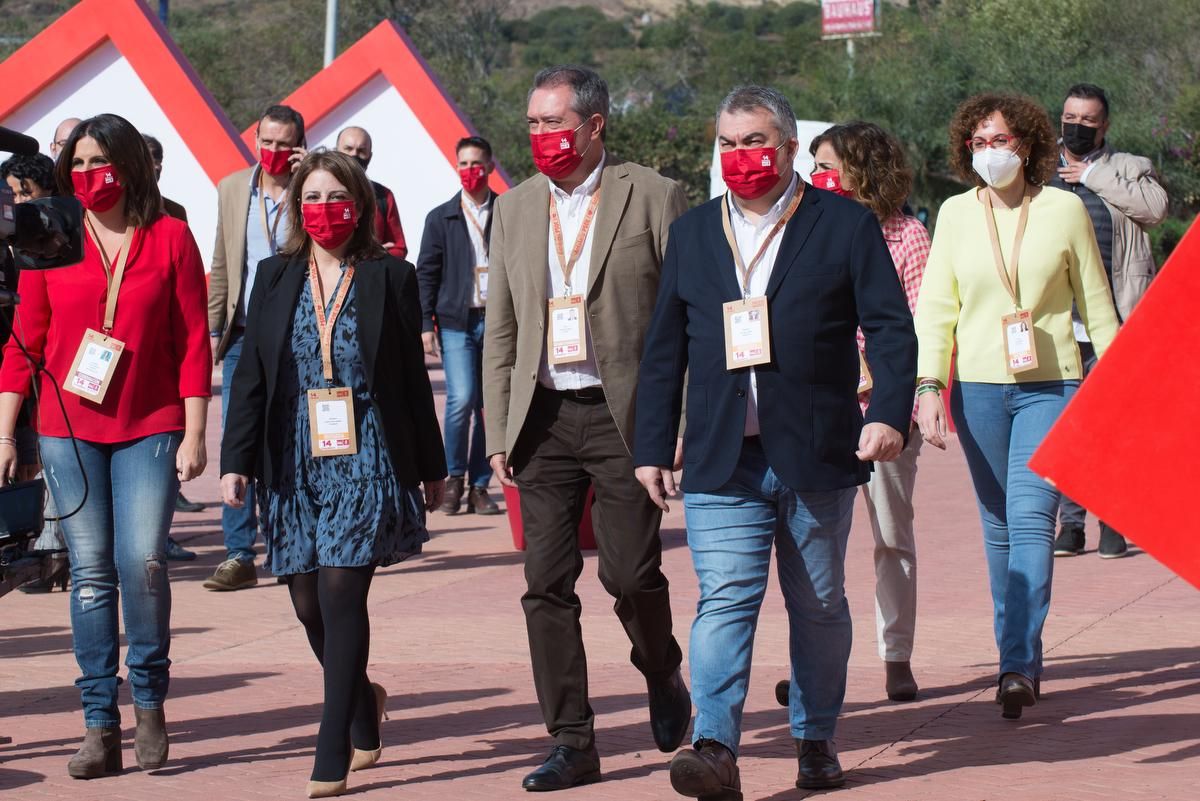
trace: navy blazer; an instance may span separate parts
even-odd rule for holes
[[[467,226],[471,224],[462,213],[460,191],[448,201],[434,208],[427,216],[416,266],[423,319],[422,331],[433,331],[435,322],[440,329],[465,330],[474,292],[474,270],[477,265]],[[484,231],[485,239],[490,239],[492,216],[490,214]],[[493,192],[490,197],[494,204],[497,195]]]
[[[829,491],[866,483],[871,468],[855,456],[864,421],[857,399],[859,372],[855,329],[863,328],[874,384],[866,422],[884,422],[907,436],[913,407],[917,346],[912,316],[876,217],[861,204],[809,186],[785,231],[767,287],[772,363],[756,367],[761,441],[771,467],[783,483],[795,491]],[[673,461],[685,376],[688,382],[682,487],[685,492],[712,492],[725,485],[734,472],[742,447],[751,369],[726,370],[722,304],[741,298],[736,268],[721,225],[721,197],[689,211],[671,226],[656,306],[645,341],[637,393],[634,459],[636,465],[668,466]]]

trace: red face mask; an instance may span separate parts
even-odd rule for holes
[[[487,177],[483,166],[471,166],[459,170],[461,184],[466,191],[470,193],[475,193],[486,184]]]
[[[841,184],[839,171],[834,169],[827,170],[813,173],[811,177],[813,186],[817,188],[827,190],[844,197],[852,197],[853,193],[843,188]]]
[[[774,148],[742,148],[725,151],[720,154],[723,178],[729,190],[738,197],[749,200],[760,197],[768,192],[778,181],[780,176],[776,162],[777,151],[785,145]]]
[[[260,147],[260,162],[264,170],[270,175],[277,176],[289,173],[291,166],[289,160],[293,152],[291,148],[272,150]]]
[[[110,164],[87,170],[73,171],[71,175],[75,194],[84,208],[94,212],[104,212],[114,207],[122,196],[124,189],[114,168]]]
[[[542,173],[553,180],[564,178],[569,175],[582,163],[584,155],[576,152],[573,135],[586,124],[586,121],[572,131],[550,131],[539,134],[535,133],[530,134],[531,149],[536,168]]]
[[[343,201],[324,203],[305,203],[301,204],[304,229],[316,243],[326,250],[335,249],[347,241],[353,233],[358,222],[358,214],[354,201]]]

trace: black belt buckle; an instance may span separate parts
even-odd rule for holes
[[[590,387],[588,388],[573,390],[557,390],[558,394],[566,399],[577,403],[586,404],[597,404],[605,402],[604,390],[600,387]]]

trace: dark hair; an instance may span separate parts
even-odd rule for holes
[[[305,147],[306,141],[304,117],[292,107],[280,104],[276,104],[267,107],[260,117],[255,130],[257,135],[263,120],[270,120],[283,124],[289,124],[295,127],[297,134],[297,144]]]
[[[463,148],[472,147],[480,149],[484,154],[487,159],[491,159],[493,154],[492,148],[489,142],[480,136],[469,136],[461,139],[457,142],[455,150],[456,156]]]
[[[152,159],[156,163],[161,164],[163,160],[163,148],[161,142],[154,136],[147,134],[142,135],[149,149]]]
[[[609,116],[610,100],[607,84],[599,74],[588,68],[576,65],[559,65],[541,69],[535,76],[529,95],[536,89],[549,88],[566,85],[572,89],[573,95],[572,109],[585,120],[598,113],[606,122]],[[607,124],[601,130],[601,140],[606,140]]]
[[[310,237],[302,225],[303,184],[314,171],[322,170],[328,172],[340,183],[345,186],[358,207],[359,219],[346,251],[346,261],[350,264],[387,255],[377,237],[375,225],[376,203],[374,190],[358,162],[351,156],[322,148],[308,153],[290,179],[286,195],[289,226],[289,236],[281,252],[289,256],[308,255],[310,248]]]
[[[743,85],[735,88],[726,95],[717,108],[716,119],[717,123],[723,113],[748,112],[764,109],[770,112],[775,119],[777,129],[785,140],[797,139],[797,128],[796,117],[790,104],[785,96],[773,88],[755,85]]]
[[[999,112],[1014,134],[1021,139],[1020,148],[1028,147],[1029,151],[1024,168],[1024,177],[1030,184],[1043,185],[1055,174],[1059,156],[1057,137],[1044,107],[1031,97],[1017,94],[985,93],[968,98],[956,109],[949,128],[951,166],[960,178],[982,188],[986,183],[975,171],[972,164],[972,153],[965,143],[971,137],[978,126],[995,112]]]
[[[39,153],[34,155],[14,155],[0,164],[0,180],[5,180],[9,177],[14,177],[22,186],[27,181],[53,194],[57,194],[57,190],[55,178],[55,162],[49,156]]]
[[[841,162],[841,172],[847,175],[858,200],[865,205],[883,222],[901,210],[911,190],[913,177],[903,146],[899,140],[876,124],[861,120],[834,126],[813,139],[808,152],[814,156],[821,144],[828,142]]]
[[[148,146],[140,133],[124,118],[114,114],[101,114],[85,120],[73,130],[62,150],[56,165],[56,177],[60,193],[69,196],[73,195],[72,166],[78,141],[85,136],[93,138],[116,171],[125,191],[125,214],[128,222],[136,227],[146,227],[160,216],[163,204]]]
[[[1107,120],[1109,115],[1109,102],[1105,92],[1102,88],[1096,85],[1088,83],[1078,83],[1069,88],[1065,99],[1076,98],[1098,100],[1101,104],[1103,109],[1104,119]]]

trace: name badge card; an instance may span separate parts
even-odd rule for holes
[[[1005,346],[1006,363],[1008,374],[1013,375],[1036,369],[1038,364],[1031,313],[1027,310],[1018,310],[1017,312],[1003,316],[1002,324]]]
[[[771,359],[767,299],[763,296],[728,302],[723,305],[727,366],[728,370],[770,363]]]
[[[121,341],[89,328],[86,331],[71,368],[65,389],[81,397],[99,404],[103,402],[125,346]]]
[[[342,387],[307,390],[312,453],[313,457],[322,457],[353,454],[357,453],[353,395],[351,389]]]
[[[859,354],[860,376],[857,392],[860,394],[871,391],[873,387],[873,378],[870,371],[864,356],[860,350]]]
[[[480,304],[486,304],[488,287],[488,266],[477,266],[475,269],[475,281],[476,295]]]
[[[585,311],[583,295],[572,295],[564,298],[553,298],[549,300],[549,321],[547,349],[549,363],[554,365],[573,363],[583,361],[587,358],[585,332]]]

